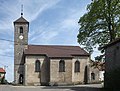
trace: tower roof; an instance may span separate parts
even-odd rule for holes
[[[16,23],[29,23],[26,19],[21,16],[20,18],[13,22]]]

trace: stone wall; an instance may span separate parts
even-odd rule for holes
[[[48,61],[47,58],[44,56],[26,56],[26,60],[24,61],[26,61],[25,66],[25,79],[26,77],[25,82],[26,80],[25,84],[28,85],[42,85],[40,84],[45,83],[49,82],[49,63],[48,65],[49,61],[48,63],[49,59]],[[39,72],[35,72],[35,62],[36,60],[40,60],[41,65],[40,68],[41,66],[41,71]]]
[[[72,61],[72,81],[74,84],[83,83],[84,83],[85,77],[85,68],[89,63],[89,57],[77,57],[77,56],[73,58]],[[79,60],[80,64],[80,72],[74,72],[74,65],[76,60]],[[87,73],[86,75],[88,75]]]
[[[53,83],[60,84],[77,84],[84,83],[85,69],[86,65],[87,66],[89,62],[89,57],[75,57],[72,59],[64,59],[65,63],[65,72],[59,72],[59,61],[62,59],[50,59],[50,83],[55,84]],[[77,60],[79,60],[80,64],[80,72],[74,72],[74,67],[76,59]]]
[[[64,59],[65,63],[65,72],[59,72],[59,61],[62,59],[50,59],[50,83],[51,83],[55,84],[53,83],[61,84],[65,83],[66,85],[68,83],[69,85],[72,81],[72,60],[70,59]]]
[[[120,43],[117,43],[111,46],[106,48],[105,51],[105,81],[104,79],[105,88],[119,88],[120,87],[119,83],[120,85],[120,78],[119,80],[120,72]]]
[[[15,84],[20,84],[19,81],[19,77],[22,72],[23,77],[24,75],[23,71],[24,73],[24,67],[20,67],[25,65],[22,64],[24,64],[23,53],[24,49],[28,48],[27,47],[28,41],[28,30],[29,32],[28,28],[29,28],[28,24],[23,23],[25,24],[19,23],[15,23],[14,26],[14,78]],[[23,33],[20,33],[20,29],[21,25],[23,28]],[[22,35],[23,37],[23,39],[20,39],[19,36]]]
[[[89,57],[74,57],[73,59],[71,58],[63,59],[65,62],[65,72],[59,72],[59,61],[61,60],[60,58],[56,59],[50,59],[45,56],[26,56],[25,63],[25,85],[42,85],[40,84],[44,85],[48,84],[52,85],[73,84],[77,84],[84,83],[85,72],[85,68],[88,64],[89,60]],[[35,72],[35,62],[36,60],[40,60],[41,64],[41,71],[39,72]],[[77,60],[79,60],[80,64],[80,72],[74,72],[74,67],[76,59]]]
[[[94,66],[90,68],[90,83],[96,83],[100,82],[100,76],[99,72],[100,72],[98,68],[95,68]],[[92,79],[92,73],[94,74],[94,78],[96,79]]]

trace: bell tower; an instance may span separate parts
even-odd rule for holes
[[[23,10],[21,9],[21,17],[12,23],[14,23],[14,80],[16,84],[23,84],[25,83],[25,79],[24,75],[25,77],[24,64],[24,58],[23,53],[26,48],[27,48],[28,44],[28,38],[29,26],[29,22],[25,19],[23,17],[23,12],[22,12]]]

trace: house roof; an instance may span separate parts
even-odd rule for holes
[[[0,73],[5,73],[5,70],[2,68],[0,68]]]
[[[105,49],[119,42],[120,42],[120,38],[118,38],[113,41],[105,45],[103,48],[105,48]]]
[[[29,23],[26,19],[21,16],[20,18],[13,22],[16,23]]]
[[[27,55],[45,55],[52,58],[61,57],[66,57],[69,58],[67,57],[72,58],[74,56],[89,56],[89,53],[88,53],[84,50],[78,46],[65,46],[51,45],[28,45],[28,49],[25,50],[24,54]]]

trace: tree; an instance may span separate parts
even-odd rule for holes
[[[79,43],[85,46],[86,50],[89,50],[87,51],[92,52],[94,47],[97,45],[99,45],[99,47],[101,47],[110,42],[114,40],[119,37],[120,37],[120,0],[93,0],[90,2],[92,3],[87,6],[87,13],[84,14],[80,19],[78,23],[79,23],[80,27],[78,37],[77,35],[78,41]],[[103,50],[102,51],[103,53]]]

